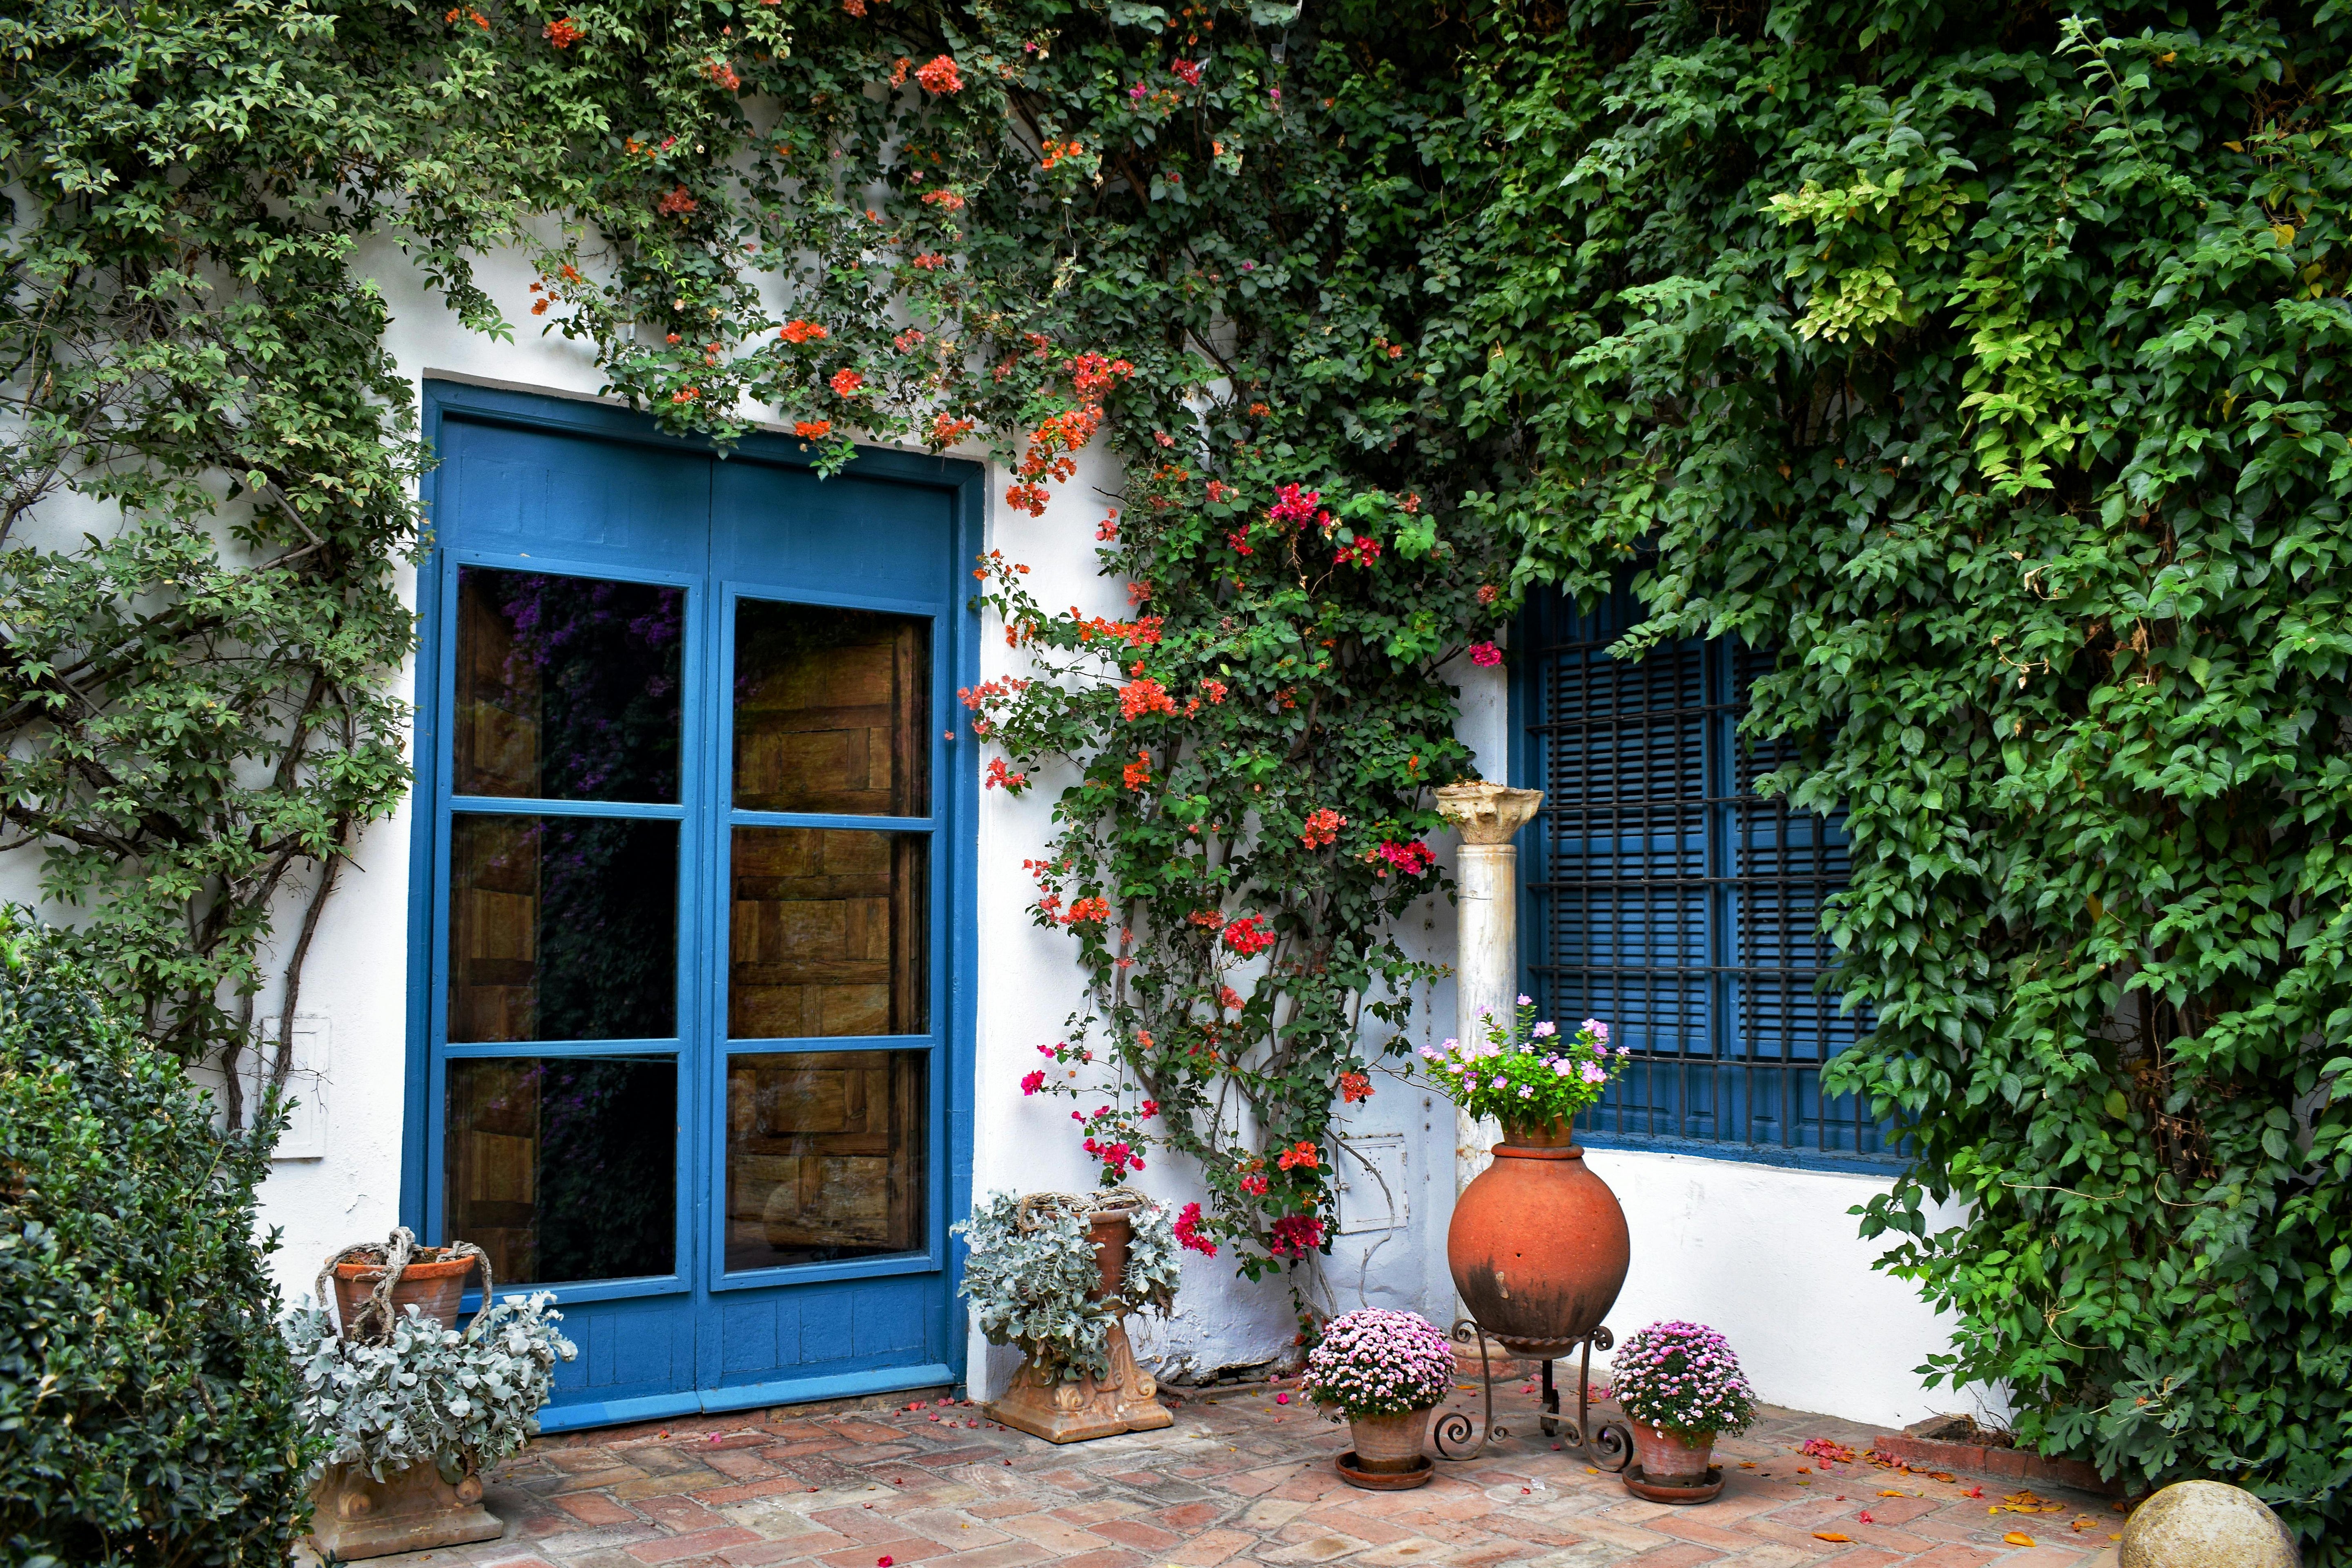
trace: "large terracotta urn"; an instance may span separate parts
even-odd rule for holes
[[[1630,1236],[1622,1210],[1609,1185],[1587,1167],[1566,1122],[1544,1127],[1505,1127],[1503,1142],[1493,1148],[1494,1162],[1457,1196],[1447,1240],[1448,1260],[1456,1287],[1472,1319],[1513,1354],[1540,1361],[1562,1357],[1601,1324],[1622,1289],[1630,1262]]]

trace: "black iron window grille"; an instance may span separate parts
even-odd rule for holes
[[[1627,1071],[1580,1125],[1591,1142],[1801,1163],[1896,1163],[1896,1141],[1853,1097],[1823,1095],[1820,1067],[1868,1026],[1821,982],[1836,959],[1820,921],[1826,900],[1848,880],[1848,842],[1840,824],[1755,795],[1754,782],[1780,761],[1737,734],[1748,682],[1769,667],[1769,656],[1727,639],[1666,643],[1638,660],[1609,656],[1639,606],[1622,591],[1586,614],[1556,598],[1532,606],[1524,623],[1517,710],[1525,727],[1518,781],[1547,795],[1521,863],[1529,935],[1522,946],[1539,1016],[1558,1018],[1565,1031],[1585,1017],[1602,1019],[1632,1055]]]

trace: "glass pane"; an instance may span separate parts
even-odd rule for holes
[[[684,592],[677,587],[468,567],[460,571],[456,694],[455,786],[458,795],[673,803],[678,801]]]
[[[459,814],[452,817],[448,1037],[454,1042],[667,1038],[675,1036],[678,824],[673,822]]]
[[[928,835],[861,830],[737,827],[733,834],[728,1016],[733,1038],[782,1038],[921,1034],[928,1030]]]
[[[919,1250],[925,1246],[928,1052],[916,1050],[738,1055],[729,1059],[726,1268],[739,1270]]]
[[[747,599],[736,606],[733,803],[740,809],[885,816],[924,816],[928,810],[929,624],[926,619]]]
[[[444,1234],[483,1247],[499,1287],[675,1273],[677,1072],[670,1058],[464,1058],[447,1063]]]

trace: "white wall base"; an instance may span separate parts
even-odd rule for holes
[[[1950,1342],[1952,1321],[1930,1309],[1913,1285],[1872,1269],[1885,1243],[1864,1241],[1850,1209],[1891,1188],[1883,1178],[1671,1154],[1592,1149],[1587,1163],[1611,1185],[1625,1210],[1632,1234],[1633,1265],[1609,1323],[1619,1341],[1654,1321],[1703,1322],[1727,1337],[1760,1400],[1895,1429],[1942,1410],[2000,1410],[2000,1401],[1983,1390],[1927,1389],[1915,1369]]]

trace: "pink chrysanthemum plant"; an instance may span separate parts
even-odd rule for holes
[[[1466,1045],[1449,1037],[1439,1049],[1423,1047],[1424,1079],[1435,1090],[1478,1117],[1494,1117],[1510,1130],[1539,1132],[1566,1126],[1578,1114],[1595,1103],[1625,1066],[1628,1050],[1611,1045],[1608,1024],[1587,1018],[1573,1037],[1563,1037],[1552,1023],[1536,1021],[1530,999],[1521,995],[1515,1017],[1508,1022],[1487,1016],[1484,1040]]]
[[[1303,1394],[1319,1405],[1337,1407],[1351,1420],[1412,1413],[1439,1405],[1452,1386],[1455,1368],[1451,1347],[1443,1333],[1426,1319],[1407,1310],[1363,1309],[1336,1317],[1325,1324],[1319,1342],[1308,1354],[1300,1384]]]
[[[1611,1386],[1628,1419],[1693,1439],[1744,1430],[1754,1420],[1756,1398],[1731,1349],[1721,1335],[1705,1325],[1678,1321],[1653,1323],[1618,1345],[1612,1362]]]

